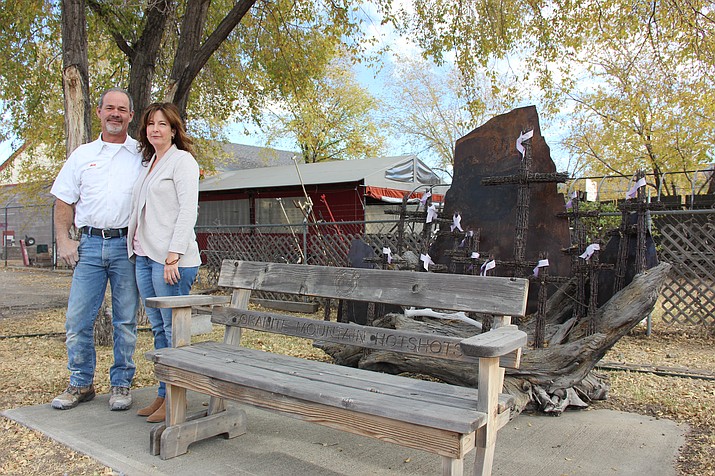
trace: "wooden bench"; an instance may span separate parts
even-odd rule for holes
[[[490,475],[498,430],[509,421],[511,397],[501,394],[505,367],[517,367],[528,336],[509,323],[511,316],[525,314],[528,282],[523,279],[253,262],[224,260],[218,286],[234,289],[229,306],[214,307],[211,320],[225,326],[224,342],[190,343],[191,306],[225,303],[227,296],[190,296],[147,299],[147,306],[173,308],[173,348],[160,349],[146,354],[154,363],[156,377],[167,384],[167,415],[165,424],[152,429],[150,451],[165,460],[185,453],[189,444],[218,434],[230,438],[246,433],[246,414],[236,405],[226,405],[227,400],[283,413],[300,419],[392,443],[441,455],[444,475],[462,475],[464,455],[476,448],[474,475]],[[493,330],[466,339],[319,320],[247,309],[251,291],[259,290],[336,299],[346,299],[448,310],[495,314]],[[239,345],[242,328],[362,347],[473,363],[479,384],[479,390],[426,380],[370,371],[249,349]],[[186,389],[212,396],[207,410],[197,415],[186,416]]]

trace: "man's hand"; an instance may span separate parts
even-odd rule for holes
[[[74,268],[79,260],[79,256],[78,252],[79,242],[71,239],[69,235],[69,231],[73,223],[74,215],[74,208],[73,204],[68,204],[58,199],[55,202],[54,218],[57,248],[57,256],[70,267]]]
[[[58,258],[65,262],[69,267],[74,268],[79,260],[79,256],[78,252],[79,242],[71,239],[67,237],[62,239],[63,240],[57,239],[57,248],[58,246],[57,254]]]

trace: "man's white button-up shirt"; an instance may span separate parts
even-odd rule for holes
[[[141,169],[141,155],[137,148],[138,142],[129,136],[123,144],[105,143],[101,138],[80,146],[72,152],[57,177],[51,189],[52,195],[68,204],[75,204],[75,227],[90,226],[96,228],[123,228],[128,226],[131,209],[131,201],[132,189]]]

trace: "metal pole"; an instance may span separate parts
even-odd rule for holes
[[[306,203],[309,207],[308,214],[313,214],[313,203],[311,197],[307,193],[297,161],[297,156],[293,156],[292,159],[294,163],[301,186],[304,195],[306,199]]]
[[[694,173],[693,179],[691,181],[691,197],[690,210],[694,209],[695,190],[697,177],[698,175],[698,171],[697,169]]]
[[[307,217],[306,217],[303,222],[303,257],[304,259],[303,264],[308,264],[307,261],[307,240],[308,226],[308,222]]]
[[[301,254],[301,257],[304,263],[305,261],[305,256],[303,251],[300,247],[299,243],[289,219],[286,211],[284,207],[282,202],[282,198],[278,197],[276,199],[280,205],[292,236],[298,249]]]
[[[52,267],[54,271],[57,267],[57,246],[55,241],[56,237],[55,237],[54,214],[55,206],[56,202],[52,201],[51,220],[51,231],[52,255]]]
[[[8,253],[7,242],[8,220],[8,209],[9,208],[5,207],[5,215],[4,219],[5,225],[5,234],[3,235],[3,239],[4,243],[3,244],[4,248],[5,260],[5,266],[7,269],[8,263]]]

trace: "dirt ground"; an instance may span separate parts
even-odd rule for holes
[[[71,271],[53,271],[25,270],[21,268],[0,268],[0,319],[21,316],[29,312],[46,309],[62,308],[66,306],[71,279]]]
[[[0,268],[0,406],[0,410],[47,403],[67,385],[66,355],[64,345],[64,314],[71,278],[70,272],[14,268]],[[621,370],[607,370],[612,390],[607,401],[594,403],[594,408],[610,408],[675,420],[689,425],[691,429],[677,465],[681,475],[715,475],[715,380]],[[698,372],[698,375],[712,375],[715,368],[715,336],[712,330],[663,328],[654,320],[653,334],[646,337],[644,328],[639,326],[617,343],[603,360],[633,366],[657,366]],[[114,472],[88,457],[72,451],[37,432],[28,429],[5,418],[0,418],[0,474],[27,475],[110,475]],[[111,364],[111,350],[98,348],[97,378],[95,384],[99,393],[108,393],[108,369]],[[150,364],[137,357],[137,372],[133,387],[155,385]],[[150,332],[140,332],[135,356],[141,356],[152,347]]]

